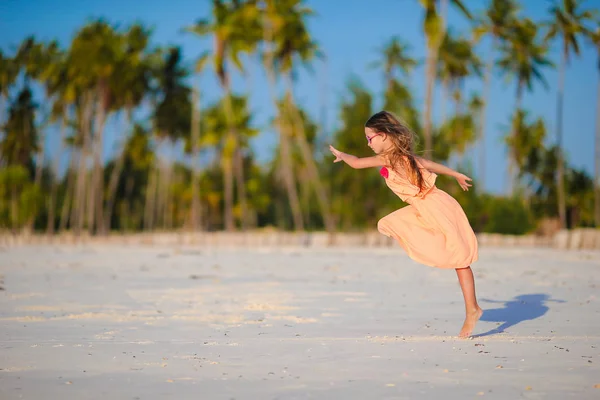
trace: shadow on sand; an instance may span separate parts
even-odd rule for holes
[[[546,294],[526,294],[517,296],[512,300],[506,302],[486,299],[481,299],[480,302],[503,304],[503,308],[485,309],[480,321],[493,322],[502,323],[499,326],[487,332],[481,334],[473,335],[474,338],[487,336],[504,332],[505,330],[522,322],[536,319],[544,315],[550,308],[545,304],[551,301],[561,303],[566,301],[552,299]]]

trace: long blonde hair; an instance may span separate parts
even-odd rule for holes
[[[416,142],[416,136],[412,130],[403,122],[391,113],[386,111],[380,111],[369,118],[364,126],[378,133],[383,133],[392,141],[393,145],[392,149],[382,154],[388,161],[391,168],[397,171],[403,170],[407,170],[411,182],[418,187],[421,191],[426,188],[424,179],[416,160],[414,152],[414,146]]]

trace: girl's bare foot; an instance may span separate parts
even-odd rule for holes
[[[466,338],[470,337],[477,322],[481,318],[483,311],[481,308],[477,307],[476,311],[468,312],[463,325],[459,335],[460,338]]]

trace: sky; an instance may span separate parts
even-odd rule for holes
[[[314,62],[312,73],[301,69],[296,86],[296,98],[314,120],[324,125],[323,134],[330,138],[340,125],[338,118],[340,102],[348,100],[347,82],[357,78],[376,98],[374,113],[379,110],[383,83],[382,72],[368,66],[380,56],[378,51],[391,37],[398,36],[411,47],[411,54],[415,59],[425,60],[425,39],[422,33],[423,12],[418,0],[308,0],[304,3],[316,12],[308,22],[309,30],[326,56],[326,60]],[[186,62],[191,66],[194,59],[205,50],[210,50],[212,43],[183,32],[182,28],[210,15],[211,0],[0,0],[0,50],[11,55],[20,42],[31,34],[38,40],[58,40],[62,46],[67,47],[78,29],[93,18],[101,17],[124,26],[139,21],[153,28],[152,45],[181,45]],[[581,43],[581,56],[572,59],[566,72],[563,129],[566,160],[577,169],[583,169],[592,177],[594,168],[594,133],[596,125],[597,96],[600,92],[597,50],[588,43]],[[505,193],[507,188],[507,155],[503,142],[515,102],[516,84],[494,72],[486,124],[486,170],[485,189],[493,193]],[[273,111],[265,74],[256,62],[248,61],[247,79],[236,73],[233,80],[233,88],[237,93],[250,95],[255,126],[264,132],[252,144],[260,161],[267,162],[276,144],[276,135],[268,125]],[[559,75],[557,69],[546,69],[544,73],[548,87],[536,83],[533,91],[524,95],[523,104],[533,119],[541,116],[546,122],[549,144],[555,141],[556,99]],[[212,69],[198,77],[204,107],[222,95]],[[549,0],[528,0],[520,2],[523,14],[538,22],[548,18]],[[408,83],[418,109],[423,110],[425,86],[424,66],[415,70]],[[104,158],[113,157],[117,145],[119,121],[113,120],[106,126]],[[447,22],[454,32],[468,34],[468,23],[458,12],[450,8]],[[465,94],[482,93],[482,79],[469,79],[465,86]],[[481,11],[487,1],[467,0],[466,5],[475,14]],[[484,62],[488,59],[490,43],[484,40],[476,50]],[[439,102],[442,94],[438,87],[435,93],[434,118],[440,118],[441,110]],[[559,42],[555,42],[549,56],[557,66],[560,61]],[[472,167],[476,185],[479,170],[478,157],[472,148]],[[583,5],[600,9],[600,0],[587,0]],[[47,144],[52,151],[57,145],[54,135],[50,135]],[[364,135],[363,126],[356,126],[356,135]]]

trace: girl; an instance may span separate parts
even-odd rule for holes
[[[353,168],[381,167],[380,172],[389,188],[398,196],[409,205],[386,216],[378,222],[378,231],[386,236],[394,238],[413,260],[429,266],[441,268],[452,268],[456,270],[465,302],[466,317],[459,336],[463,338],[469,337],[483,312],[476,301],[474,278],[470,266],[478,257],[478,247],[476,237],[459,203],[448,194],[435,186],[436,174],[444,174],[454,177],[463,190],[468,190],[472,179],[447,167],[415,156],[413,151],[414,133],[389,112],[381,111],[369,118],[365,125],[365,133],[369,147],[377,154],[372,157],[360,158],[340,151],[330,146],[336,162],[343,161]]]

